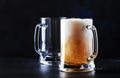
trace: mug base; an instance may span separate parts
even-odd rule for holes
[[[44,59],[41,55],[39,58],[41,64],[49,65],[53,65],[56,64],[54,65],[59,64],[60,60],[59,57],[60,59],[60,55],[61,54],[57,53],[53,55],[51,53],[47,53],[49,54],[44,57]]]
[[[86,69],[74,68],[60,68],[60,71],[67,72],[90,72],[95,70],[93,69]]]
[[[59,61],[40,61],[41,64],[48,65],[58,65],[59,63]]]
[[[65,72],[87,72],[94,71],[95,70],[95,66],[94,62],[90,62],[92,63],[88,64],[77,66],[71,66],[63,64],[59,65],[59,70]]]

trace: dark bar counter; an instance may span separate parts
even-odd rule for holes
[[[59,71],[59,69],[57,65],[44,65],[40,64],[38,59],[33,59],[29,58],[23,59],[25,58],[20,59],[22,58],[0,58],[0,78],[120,78],[120,71],[116,71],[104,70],[101,71],[97,70],[91,72],[85,73],[68,73]]]

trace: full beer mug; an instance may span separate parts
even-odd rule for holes
[[[60,54],[59,49],[60,41],[59,43],[60,39],[59,41],[60,37],[59,39],[60,29],[59,31],[60,27],[59,20],[58,18],[46,17],[41,17],[40,20],[40,22],[36,25],[34,35],[34,48],[36,52],[40,55],[40,63],[45,64],[51,64],[49,65],[54,64],[58,64]]]
[[[93,21],[92,19],[88,19],[72,18],[68,18],[66,19],[61,19],[61,49],[60,64],[59,66],[61,71],[70,72],[86,72],[91,71],[95,69],[94,59],[95,59],[98,53],[98,41],[97,32],[95,26],[93,26]]]

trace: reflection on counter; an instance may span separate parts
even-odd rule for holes
[[[92,72],[86,72],[82,73],[84,72],[78,73],[71,73],[61,72],[59,73],[61,78],[75,78],[73,77],[82,78],[94,78],[95,76],[95,71],[90,71]]]

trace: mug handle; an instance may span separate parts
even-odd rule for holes
[[[46,28],[49,26],[44,23],[39,23],[41,24],[37,24],[35,28],[34,37],[34,48],[37,53],[40,54],[41,51],[44,52],[46,51]],[[41,33],[41,37],[40,35]],[[40,47],[40,45],[41,45],[41,46]]]
[[[41,51],[39,43],[40,43],[40,24],[37,24],[35,28],[34,35],[34,48],[37,53],[40,54],[40,50]]]
[[[93,37],[94,41],[93,45],[94,43],[94,50],[92,54],[93,55],[90,55],[87,59],[88,63],[89,62],[93,61],[96,57],[98,53],[98,39],[96,27],[92,25],[88,25],[85,27],[93,32]]]

